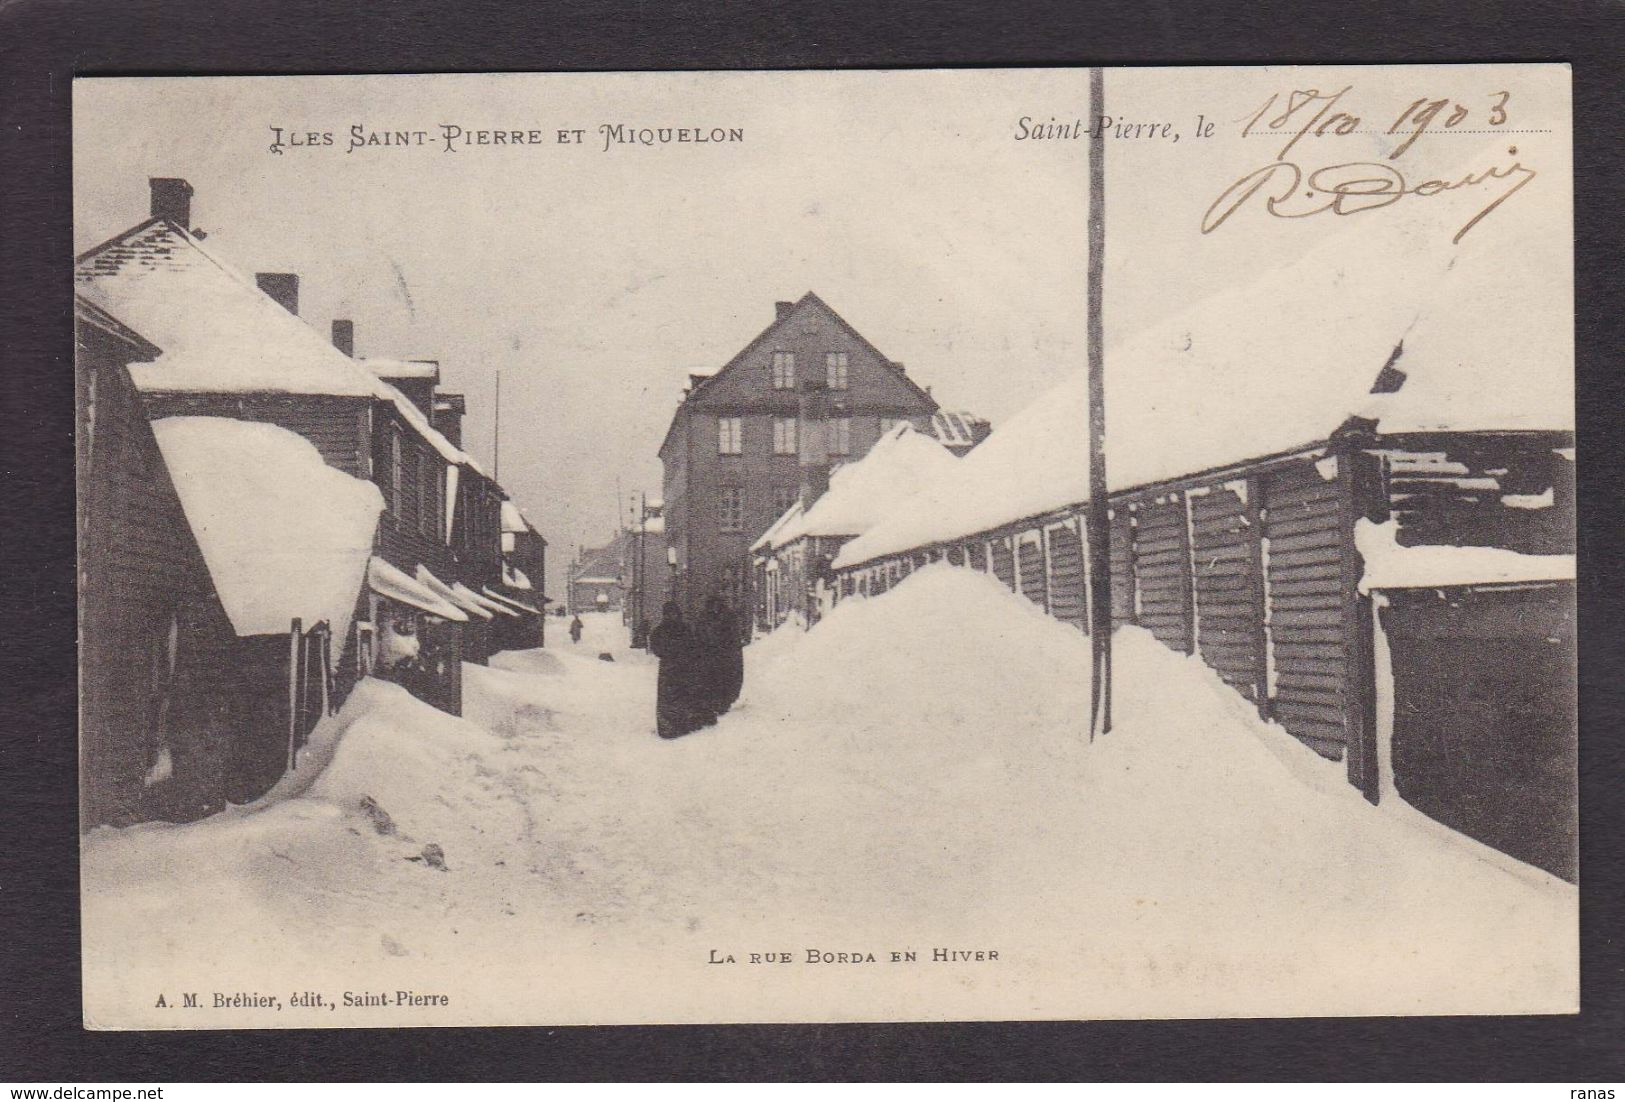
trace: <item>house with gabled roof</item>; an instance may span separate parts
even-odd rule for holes
[[[150,217],[77,258],[75,288],[90,305],[117,314],[163,350],[152,361],[132,363],[129,374],[151,417],[213,416],[272,423],[307,439],[330,467],[376,484],[385,499],[385,514],[378,527],[369,596],[347,638],[335,641],[344,683],[399,662],[403,681],[430,702],[454,712],[460,709],[461,661],[484,659],[491,646],[486,620],[521,614],[506,606],[486,607],[477,592],[501,581],[501,490],[469,455],[433,427],[434,406],[421,394],[416,402],[393,383],[433,385],[437,365],[384,360],[376,372],[353,360],[354,326],[335,323],[331,342],[298,317],[298,278],[290,273],[243,274],[222,259],[189,229],[192,189],[182,180],[154,178]],[[439,586],[456,594],[461,586],[477,596],[447,601]]]
[[[811,503],[827,489],[831,467],[862,457],[891,427],[906,422],[929,434],[939,407],[931,394],[811,291],[795,302],[776,302],[773,322],[717,370],[694,369],[659,450],[664,468],[664,520],[668,547],[676,553],[675,597],[691,611],[713,593],[723,594],[739,609],[748,599],[749,547],[797,499]]]
[[[187,821],[259,797],[295,762],[305,739],[320,717],[337,707],[330,671],[332,639],[345,639],[363,587],[382,498],[375,486],[327,465],[307,439],[275,425],[226,417],[169,417],[150,422],[128,368],[158,360],[163,350],[106,310],[80,297],[76,299],[80,697],[81,820],[83,828],[156,819]]]

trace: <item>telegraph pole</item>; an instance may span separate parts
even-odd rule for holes
[[[1087,327],[1089,426],[1089,472],[1090,494],[1087,518],[1090,585],[1090,615],[1092,656],[1090,738],[1111,731],[1111,594],[1109,509],[1105,451],[1106,432],[1103,353],[1103,283],[1105,239],[1104,181],[1104,133],[1100,120],[1104,117],[1103,69],[1090,68],[1090,118],[1088,252]]]
[[[493,458],[492,481],[499,481],[500,473],[500,427],[501,405],[501,371],[498,367],[495,376],[494,419],[493,436]]]

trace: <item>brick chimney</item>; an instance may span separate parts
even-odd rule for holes
[[[291,314],[298,315],[299,279],[298,274],[261,272],[255,275],[256,282],[260,290],[286,309]]]
[[[168,219],[188,231],[191,227],[191,202],[193,187],[184,178],[149,178],[150,198],[150,217]]]
[[[349,319],[334,319],[331,324],[331,337],[334,347],[348,357],[354,357],[354,322]]]
[[[827,431],[828,427],[829,399],[826,380],[821,376],[814,375],[801,378],[798,388],[798,427],[800,450],[800,498],[803,510],[809,509],[829,488],[830,471]]]
[[[791,313],[794,308],[795,303],[787,301],[775,301],[776,320],[782,320]]]

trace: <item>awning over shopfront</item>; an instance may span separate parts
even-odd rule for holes
[[[492,600],[470,589],[462,583],[456,583],[452,590],[465,599],[494,613],[517,617],[520,613],[497,601]]]
[[[540,609],[494,591],[488,587],[482,587],[482,594],[493,600],[510,605],[524,613],[540,615]]]
[[[369,561],[367,575],[369,587],[380,596],[403,603],[448,620],[467,621],[469,616],[455,603],[436,593],[429,587],[382,559],[375,556]]]
[[[463,610],[468,614],[483,620],[491,620],[494,614],[458,592],[459,586],[448,585],[429,571],[425,566],[419,565],[417,569],[417,580],[444,600]]]

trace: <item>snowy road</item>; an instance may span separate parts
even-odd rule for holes
[[[748,647],[745,697],[716,727],[670,743],[653,735],[654,666],[607,616],[589,616],[586,636],[466,668],[466,717],[447,718],[382,682],[366,682],[271,799],[197,824],[95,831],[85,849],[88,1014],[158,1026],[1005,1018],[1565,1010],[1576,999],[1576,894],[1569,885],[1418,826],[1402,807],[1370,808],[1328,764],[1258,717],[1196,661],[1168,652],[1134,629],[1118,634],[1117,731],[1090,747],[1085,735],[1087,640],[982,577],[944,567],[921,572],[884,597],[845,604],[810,634],[784,632]],[[274,992],[283,1008],[226,1008],[204,1021],[153,1004],[180,991]],[[454,1007],[343,1007],[342,994],[385,989],[447,994]],[[875,956],[874,963],[808,963],[808,951]],[[791,963],[750,964],[750,954],[789,953]],[[293,991],[321,994],[321,1007],[292,1006]],[[937,948],[973,956],[934,962]]]

